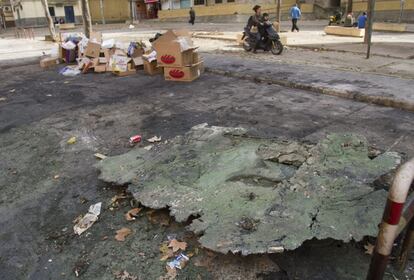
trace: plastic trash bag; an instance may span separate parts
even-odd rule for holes
[[[67,42],[61,44],[62,48],[66,49],[67,50],[72,50],[76,48],[76,44],[75,43],[71,41],[67,41]]]
[[[115,40],[113,39],[107,39],[109,40],[104,40],[101,45],[103,49],[104,48],[109,49],[114,47],[115,43]]]
[[[142,55],[143,58],[149,62],[151,62],[157,59],[157,53],[155,50],[151,52],[152,53]]]
[[[67,66],[65,67],[59,71],[59,73],[65,76],[71,76],[71,77],[79,75],[81,72],[78,68],[70,67],[71,66]]]

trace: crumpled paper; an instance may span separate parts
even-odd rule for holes
[[[90,206],[87,214],[86,214],[75,224],[73,229],[76,234],[80,235],[87,230],[98,220],[98,216],[100,215],[102,204],[102,202],[99,202]]]

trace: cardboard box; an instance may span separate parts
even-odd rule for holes
[[[128,71],[128,65],[130,65],[130,62],[131,58],[124,56],[117,55],[113,55],[110,60],[110,64],[114,72],[121,72]]]
[[[99,57],[98,60],[100,64],[106,64],[108,61],[106,57]]]
[[[141,56],[139,57],[133,57],[132,60],[134,67],[144,66],[142,65],[144,65],[144,61],[142,57]]]
[[[99,58],[93,58],[92,60],[91,58],[92,66],[91,64],[90,68],[93,68],[99,65]]]
[[[120,49],[115,49],[114,48],[113,53],[112,55],[123,56],[127,57],[128,56],[126,52]]]
[[[57,58],[47,57],[40,60],[40,65],[42,68],[46,68],[54,66],[58,64],[59,64],[59,60]]]
[[[105,64],[100,64],[94,67],[94,72],[100,73],[107,72],[107,65]]]
[[[157,62],[155,61],[149,62],[145,60],[143,62],[144,68],[144,72],[150,75],[155,75],[162,74],[163,72],[163,68],[157,66]]]
[[[164,74],[165,80],[174,81],[179,81],[190,82],[198,78],[201,74],[201,70],[203,67],[203,62],[200,62],[196,64],[191,66],[179,67],[165,67],[164,70]]]
[[[144,50],[141,48],[135,48],[132,54],[131,55],[132,58],[139,57],[140,57],[144,54]]]
[[[127,68],[127,70],[125,71],[114,71],[113,73],[118,76],[128,76],[134,74],[136,74],[136,70],[133,66],[132,63],[128,63]]]
[[[100,56],[100,52],[101,46],[99,43],[90,42],[89,41],[85,51],[84,55],[88,57],[91,57],[96,58]]]
[[[158,66],[172,67],[178,66],[176,67],[188,66],[194,64],[193,57],[193,52],[196,48],[193,44],[191,39],[189,33],[185,31],[177,31],[169,30],[155,41],[153,43],[153,47],[157,53],[157,58]]]
[[[59,49],[59,57],[66,63],[72,63],[76,61],[77,55],[77,51],[76,49],[70,50],[64,49],[64,48],[60,46]]]

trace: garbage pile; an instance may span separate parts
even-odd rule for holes
[[[82,34],[69,34],[61,36],[58,50],[53,52],[50,56],[41,59],[40,65],[43,69],[61,63],[69,64],[60,70],[60,74],[67,76],[75,76],[81,73],[85,74],[91,72],[101,73],[110,72],[118,76],[127,76],[136,74],[137,70],[142,70],[149,75],[153,75],[164,74],[165,80],[174,81],[192,81],[198,78],[203,70],[203,61],[201,60],[188,32],[184,31],[169,30],[164,34],[158,34],[150,41],[153,46],[148,46],[141,41],[134,42],[130,42],[129,45],[117,42],[113,39],[103,41],[101,32],[92,32],[89,39]]]

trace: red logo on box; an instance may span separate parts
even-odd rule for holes
[[[173,64],[175,61],[176,60],[174,56],[168,55],[164,55],[162,56],[161,57],[161,61],[166,64]]]
[[[183,78],[185,74],[184,72],[178,69],[174,69],[169,71],[169,75],[174,78],[177,79]]]

